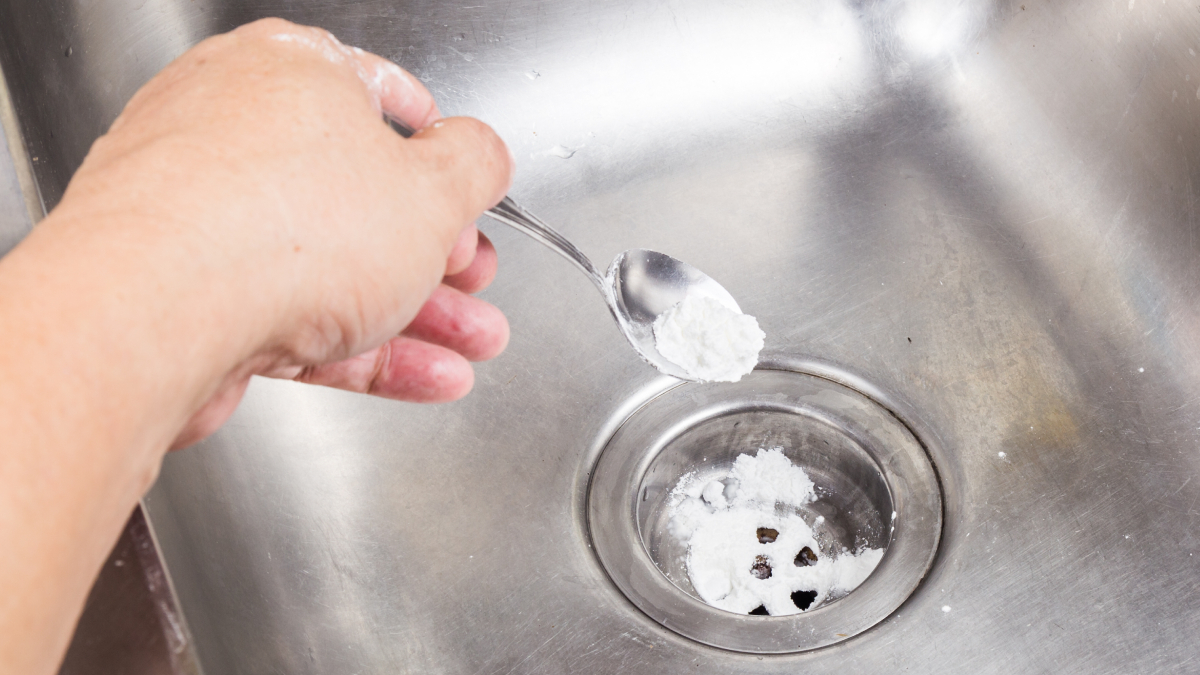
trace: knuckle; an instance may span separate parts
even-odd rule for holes
[[[491,200],[500,190],[508,187],[512,171],[510,155],[504,142],[490,126],[474,118],[455,118],[455,124],[461,136],[465,164],[472,169],[469,173],[470,187],[475,198],[481,203]]]
[[[275,17],[266,17],[246,24],[237,29],[237,32],[243,32],[255,35],[267,35],[282,32],[297,32],[301,27],[287,20]]]
[[[467,128],[473,139],[475,147],[488,167],[501,171],[508,171],[509,155],[506,144],[490,126],[478,120],[471,118],[465,118]]]
[[[439,191],[448,208],[452,208],[459,225],[465,225],[498,200],[511,181],[511,160],[506,145],[488,125],[476,119],[461,117],[442,120],[421,131],[430,134],[430,142],[404,143],[406,151],[417,152],[419,164],[437,176],[436,181],[443,187]]]

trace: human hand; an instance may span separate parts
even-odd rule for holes
[[[507,191],[513,166],[503,144],[489,128],[473,119],[441,119],[429,93],[402,70],[378,57],[341,46],[323,32],[268,19],[204,41],[171,64],[136,94],[105,136],[97,140],[56,208],[0,262],[0,321],[6,336],[0,355],[0,528],[12,540],[0,556],[0,672],[55,673],[94,576],[131,509],[151,485],[168,447],[186,445],[211,432],[231,413],[253,373],[269,374],[408,400],[448,400],[464,394],[472,383],[469,359],[489,358],[503,349],[509,332],[500,311],[468,295],[486,285],[495,271],[495,251],[470,223]],[[381,121],[384,112],[421,131],[404,140]]]
[[[473,225],[469,225],[463,232],[448,259],[446,275],[412,321],[400,334],[378,347],[340,361],[304,366],[293,365],[276,367],[257,374],[374,395],[401,401],[429,403],[452,401],[466,395],[473,385],[474,372],[469,362],[492,359],[505,349],[509,335],[507,320],[497,308],[470,295],[486,288],[496,273],[497,257],[494,245]],[[237,407],[249,383],[248,376],[223,388],[194,415],[172,445],[172,449],[186,447],[210,435],[224,423]]]
[[[342,46],[324,31],[267,19],[200,43],[148,83],[93,148],[54,214],[56,227],[96,228],[97,214],[139,213],[139,223],[112,224],[113,234],[164,260],[185,298],[193,298],[215,320],[178,339],[204,339],[204,331],[224,331],[217,348],[235,356],[218,360],[218,376],[172,444],[181,448],[211,433],[232,413],[253,374],[264,374],[411,401],[447,401],[466,395],[474,380],[469,360],[491,359],[507,345],[508,326],[498,309],[469,295],[487,286],[495,272],[496,250],[470,223],[506,193],[513,167],[503,143],[484,124],[468,119],[441,119],[430,93],[406,72],[377,56]],[[420,131],[406,141],[381,122],[381,111]]]

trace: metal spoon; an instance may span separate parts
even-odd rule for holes
[[[486,212],[489,217],[508,225],[529,236],[566,258],[581,270],[600,292],[626,338],[640,357],[663,373],[685,380],[696,381],[680,366],[662,356],[657,350],[653,330],[654,321],[662,313],[684,299],[692,288],[731,307],[738,307],[737,303],[724,287],[696,268],[666,254],[645,249],[631,249],[618,254],[610,265],[606,275],[602,276],[587,256],[562,235],[506,196],[497,205]],[[411,136],[413,131],[395,120],[388,119],[389,125],[403,136]]]

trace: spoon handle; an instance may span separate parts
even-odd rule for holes
[[[588,257],[566,238],[532,214],[522,208],[510,198],[506,196],[497,205],[485,212],[489,217],[512,227],[538,241],[561,255],[578,267],[589,278],[603,295],[606,291],[605,281]]]
[[[558,253],[578,267],[588,277],[601,293],[607,297],[607,286],[604,279],[587,256],[562,235],[514,202],[510,197],[505,196],[496,206],[486,211],[487,215],[493,219],[510,226],[527,235]],[[387,116],[386,121],[393,130],[407,139],[415,132],[404,123]]]

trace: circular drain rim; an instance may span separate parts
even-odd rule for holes
[[[628,415],[604,445],[591,476],[586,500],[588,532],[602,566],[622,593],[651,618],[676,633],[714,647],[755,654],[779,654],[801,652],[841,642],[872,627],[892,614],[917,588],[936,556],[942,528],[942,501],[939,480],[924,446],[895,414],[865,394],[830,379],[828,367],[819,375],[782,364],[767,363],[737,384],[680,384],[659,394]],[[676,587],[653,562],[638,531],[636,512],[642,478],[655,458],[672,440],[699,422],[734,411],[755,409],[787,412],[832,421],[871,455],[888,485],[897,517],[893,520],[889,547],[874,573],[855,591],[833,603],[798,614],[776,617],[742,616],[714,608]]]

